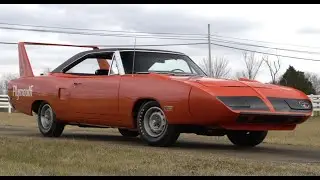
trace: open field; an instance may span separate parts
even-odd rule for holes
[[[137,138],[124,138],[114,129],[102,129],[67,127],[61,138],[43,138],[38,131],[35,118],[16,113],[10,114],[0,112],[0,175],[320,175],[320,127],[320,119],[311,119],[292,132],[270,132],[264,144],[252,149],[240,149],[235,147],[224,138],[211,137],[183,134],[174,147],[166,148],[148,147]]]

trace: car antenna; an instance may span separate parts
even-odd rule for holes
[[[135,60],[135,56],[136,42],[136,37],[135,35],[134,42],[134,46],[133,59],[132,71],[132,75],[133,77],[134,71]]]

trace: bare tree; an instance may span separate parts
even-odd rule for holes
[[[15,79],[19,77],[19,75],[14,73],[5,73],[7,74],[3,74],[0,79],[0,88],[2,92],[0,92],[1,93],[6,94],[7,92],[8,86],[8,82],[11,80]]]
[[[226,58],[222,57],[216,57],[213,62],[212,65],[212,71],[210,74],[210,70],[209,63],[208,59],[203,59],[201,64],[200,65],[206,73],[210,76],[214,78],[224,78],[229,77],[229,76],[231,69],[227,66],[229,66],[229,62]]]
[[[209,63],[208,59],[204,58],[203,58],[201,63],[199,65],[208,76],[210,76],[210,72]]]
[[[229,65],[229,61],[225,58],[223,57],[219,57],[221,58],[215,58],[214,62],[213,63],[213,77],[216,78],[224,78],[228,77],[231,70],[228,66]]]
[[[239,71],[234,74],[234,79],[238,79],[241,78],[246,77],[245,71]]]
[[[279,71],[281,66],[280,59],[277,55],[277,61],[273,61],[273,62],[267,58],[269,57],[267,56],[263,56],[262,59],[267,65],[271,76],[272,82],[272,84],[277,84],[277,75]]]
[[[320,95],[320,76],[317,74],[309,72],[306,72],[305,75],[307,79],[308,77],[308,80],[312,83],[313,87],[318,95],[319,93]]]
[[[244,52],[243,53],[244,60],[245,62],[246,68],[245,70],[241,72],[243,76],[249,79],[255,79],[257,75],[258,74],[263,61],[262,59],[260,60],[259,60],[255,57],[255,53],[251,52],[250,53],[246,51]]]

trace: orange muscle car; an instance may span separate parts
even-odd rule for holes
[[[181,133],[194,133],[199,135],[216,136],[227,136],[234,145],[252,147],[261,143],[265,138],[269,130],[292,130],[299,124],[305,121],[312,115],[312,105],[309,99],[304,93],[292,88],[262,83],[246,79],[233,80],[209,78],[187,55],[177,52],[159,50],[128,48],[119,48],[101,49],[91,46],[84,46],[19,42],[19,58],[20,78],[10,81],[8,91],[12,106],[17,110],[28,115],[37,114],[37,120],[40,132],[45,136],[52,137],[57,137],[61,135],[66,125],[76,125],[80,127],[103,127],[118,128],[122,135],[128,137],[140,136],[143,141],[152,146],[169,146],[175,143]],[[40,45],[89,47],[94,49],[92,50],[81,52],[67,60],[47,75],[34,76],[25,48],[25,44]]]

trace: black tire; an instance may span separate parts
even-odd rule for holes
[[[61,136],[65,126],[66,125],[61,122],[57,121],[55,112],[54,111],[48,103],[44,102],[40,105],[40,106],[38,110],[37,123],[38,121],[38,127],[42,135],[46,137],[57,137]],[[41,111],[45,111],[47,109],[51,109],[49,114],[51,115],[50,118],[50,123],[46,128],[44,125],[41,120],[41,117],[44,112]]]
[[[263,141],[267,135],[268,131],[231,131],[227,133],[227,136],[228,138],[234,145],[244,147],[253,147],[263,142]]]
[[[138,113],[137,118],[137,128],[140,135],[140,138],[149,145],[151,146],[155,146],[164,147],[173,145],[179,137],[180,133],[177,129],[176,126],[168,124],[163,112],[159,104],[155,101],[148,101],[147,103],[143,104]],[[160,135],[156,137],[152,136],[150,132],[150,128],[149,127],[149,131],[145,128],[148,128],[145,122],[149,118],[145,118],[146,114],[148,110],[152,110],[157,108],[158,112],[158,113],[162,113],[164,121],[166,122],[163,130],[160,134]]]
[[[121,135],[125,137],[136,137],[140,134],[139,133],[138,131],[135,131],[127,129],[119,129],[121,128],[118,129]]]

